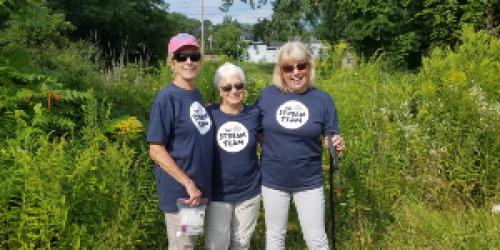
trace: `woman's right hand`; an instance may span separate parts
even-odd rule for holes
[[[202,193],[201,192],[197,187],[194,182],[195,181],[189,180],[189,182],[188,180],[184,186],[189,196],[188,204],[189,203],[193,205],[199,205],[200,203]]]

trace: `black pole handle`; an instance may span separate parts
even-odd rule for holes
[[[339,162],[337,161],[341,160],[341,158],[338,154],[336,149],[333,143],[332,139],[335,134],[334,132],[330,132],[328,136],[328,146],[329,154],[331,158],[330,160],[331,162],[331,170],[338,173],[339,184],[338,189],[337,191],[340,192],[342,188],[342,183],[343,185],[341,170],[339,166]]]
[[[335,133],[331,132],[327,136],[328,143],[329,159],[330,168],[329,171],[329,191],[330,201],[329,199],[330,211],[330,238],[332,242],[332,250],[336,250],[336,232],[335,213],[334,209],[335,209],[334,195],[333,176],[336,170],[337,166],[337,155],[335,147],[334,147],[332,139]]]

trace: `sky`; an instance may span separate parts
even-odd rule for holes
[[[272,7],[270,3],[264,5],[260,8],[252,9],[248,3],[244,3],[239,0],[234,0],[234,4],[230,7],[228,12],[224,13],[218,9],[222,4],[222,0],[204,0],[204,20],[211,20],[213,24],[220,24],[225,16],[230,16],[234,19],[238,19],[238,22],[252,24],[256,23],[258,18],[270,18],[272,14]],[[169,5],[168,11],[181,13],[190,18],[199,19],[201,18],[201,0],[165,0]]]

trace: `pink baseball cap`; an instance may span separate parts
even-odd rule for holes
[[[193,47],[199,48],[200,47],[195,37],[187,33],[178,33],[178,34],[171,38],[168,45],[168,51],[169,53],[173,53],[177,51],[179,49],[184,46],[195,46]]]

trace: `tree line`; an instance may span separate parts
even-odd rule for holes
[[[240,0],[255,8],[268,4],[273,6],[273,14],[271,18],[260,19],[254,25],[242,24],[228,17],[218,26],[205,19],[204,24],[206,32],[205,41],[208,53],[226,55],[232,58],[241,58],[246,45],[240,37],[248,33],[253,40],[266,42],[316,38],[332,44],[345,41],[360,55],[367,57],[383,53],[393,65],[411,69],[420,66],[422,56],[434,47],[453,46],[457,43],[463,25],[471,25],[477,29],[486,29],[498,37],[500,33],[500,5],[498,0],[448,0],[444,1],[428,0],[421,1],[413,0],[398,1],[368,0]],[[159,0],[103,0],[99,1],[77,0],[4,0],[0,7],[0,28],[5,27],[13,13],[24,11],[26,15],[34,15],[26,9],[33,4],[43,6],[51,13],[60,15],[61,22],[65,21],[65,27],[59,34],[73,40],[86,40],[99,45],[98,53],[106,65],[117,63],[155,63],[166,56],[167,39],[178,32],[189,32],[201,37],[201,26],[199,20],[186,17],[182,14],[169,11],[169,1]],[[229,10],[234,0],[220,0],[222,10]],[[57,22],[50,19],[41,22]],[[49,24],[48,27],[61,27]]]
[[[287,40],[294,37],[302,37],[313,36],[319,39],[334,44],[340,41],[346,41],[360,54],[367,57],[383,52],[394,65],[410,68],[418,67],[421,63],[421,59],[432,47],[455,46],[458,41],[463,26],[470,25],[477,29],[487,29],[498,38],[500,34],[500,4],[498,0],[446,0],[442,1],[432,0],[406,0],[402,1],[388,0],[277,0],[273,1],[261,0],[241,0],[253,6],[265,4],[273,4],[274,15],[269,19],[263,19],[254,25],[254,33],[255,37],[267,42],[275,40]],[[233,0],[224,0],[224,7],[229,8],[232,4]]]

